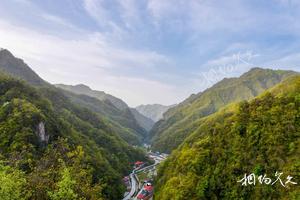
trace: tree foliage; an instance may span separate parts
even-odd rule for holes
[[[285,182],[287,175],[292,176],[294,181],[299,184],[300,178],[300,103],[299,99],[300,91],[300,76],[291,78],[255,99],[249,102],[245,101],[217,113],[202,120],[197,129],[167,160],[160,169],[157,181],[156,194],[156,198],[161,200],[170,199],[299,199],[300,191],[299,185],[290,185],[283,187],[280,183],[272,185],[263,185],[259,184],[253,185],[243,186],[237,181],[243,178],[244,174],[254,173],[257,175],[263,175],[265,174],[274,180],[276,171],[283,172],[282,179]]]
[[[0,75],[0,160],[5,161],[6,165],[20,173],[24,184],[16,185],[16,187],[24,186],[29,193],[30,197],[22,195],[23,199],[58,199],[69,195],[70,199],[117,199],[121,198],[125,189],[121,184],[122,176],[129,173],[133,160],[145,160],[144,153],[138,149],[131,146],[116,133],[112,125],[105,117],[88,109],[73,103],[59,90],[51,86],[36,88],[30,86],[23,82],[1,74]]]
[[[283,81],[288,77],[295,75],[297,72],[288,71],[254,68],[238,78],[226,78],[204,91],[190,97],[173,108],[169,109],[167,113],[164,114],[164,119],[155,124],[150,133],[152,144],[152,148],[157,151],[169,153],[180,145],[190,134],[196,130],[197,126],[202,119],[216,112],[225,106],[234,103],[244,100],[250,100],[266,90]]]
[[[29,194],[26,190],[26,184],[27,184],[26,180],[25,175],[22,171],[18,170],[6,165],[1,162],[0,165],[0,199],[3,200],[24,200],[28,198]]]

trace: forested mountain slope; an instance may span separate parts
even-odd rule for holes
[[[105,100],[101,100],[96,98],[81,94],[77,94],[66,91],[61,91],[45,81],[36,74],[29,66],[24,63],[24,61],[15,57],[7,50],[4,49],[0,51],[0,70],[14,77],[25,81],[34,86],[41,87],[47,87],[51,88],[59,93],[64,93],[64,95],[68,97],[72,103],[77,104],[88,109],[98,113],[103,119],[106,118],[107,123],[110,123],[113,129],[121,138],[134,145],[140,145],[144,139],[147,133],[147,131],[139,125],[128,107],[123,110],[118,109],[112,102],[107,99]],[[115,100],[115,102],[119,102],[120,106],[126,104],[119,101]]]
[[[178,147],[187,136],[198,128],[199,120],[204,117],[214,113],[224,106],[236,102],[243,100],[249,100],[262,93],[262,92],[280,82],[286,78],[297,73],[292,71],[274,70],[257,68],[253,68],[248,72],[237,78],[228,78],[224,79],[205,91],[195,95],[193,95],[180,104],[175,107],[170,109],[164,114],[164,118],[155,124],[150,133],[150,137],[152,137],[152,146],[154,150],[170,153],[174,148]]]
[[[114,106],[111,102],[101,101],[95,98],[84,95],[80,95],[58,89],[43,80],[21,60],[15,57],[7,50],[0,50],[0,70],[10,75],[0,72],[0,181],[5,180],[5,184],[1,184],[1,199],[5,193],[7,199],[120,199],[125,189],[121,182],[122,177],[129,172],[135,160],[145,160],[144,153],[128,144],[140,144],[144,136],[145,130],[137,125],[137,121],[123,121],[123,125],[117,120],[133,118],[131,112],[121,111]],[[112,119],[113,114],[116,118]]]
[[[222,199],[300,199],[300,189],[299,185],[300,175],[300,76],[293,76],[282,82],[253,100],[230,105],[216,113],[202,119],[197,123],[197,127],[178,149],[176,149],[159,170],[156,191],[156,198],[161,200]],[[266,174],[273,182],[277,179],[275,172],[283,172],[281,179],[285,187],[279,181],[273,185],[269,184],[260,184],[258,178],[255,185],[242,186],[239,181],[247,174],[255,173],[256,179],[260,175]],[[294,178],[291,181],[299,184],[286,183],[288,175]]]
[[[20,179],[21,183],[12,187],[16,187],[12,193],[20,192],[20,198],[31,199],[50,199],[52,195],[62,195],[60,199],[77,199],[81,198],[90,199],[120,199],[124,191],[121,182],[121,177],[129,172],[132,162],[138,159],[144,160],[144,154],[130,145],[118,136],[113,127],[103,118],[97,114],[74,104],[60,91],[52,87],[34,88],[23,82],[1,74],[0,79],[0,156],[0,179],[6,177],[13,182],[14,178]],[[7,184],[12,183],[6,180]]]
[[[114,129],[119,135],[121,137],[125,140],[131,144],[136,145],[141,145],[143,140],[147,133],[145,129],[140,126],[129,109],[123,111],[116,108],[111,102],[107,101],[101,101],[93,97],[85,95],[81,95],[77,94],[61,89],[56,88],[54,89],[58,90],[71,100],[70,101],[74,103],[81,106],[99,114],[104,118],[106,118],[107,122],[111,124]]]
[[[55,86],[59,88],[64,90],[65,95],[69,97],[74,102],[80,105],[88,108],[107,117],[115,127],[120,136],[128,142],[132,144],[138,145],[142,143],[147,134],[147,130],[148,126],[144,127],[145,124],[141,123],[132,112],[131,108],[123,101],[118,98],[100,91],[93,90],[87,86],[82,84],[73,86],[69,85],[57,84]]]

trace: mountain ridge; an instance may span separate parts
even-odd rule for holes
[[[74,103],[96,112],[101,115],[109,121],[109,123],[114,124],[114,128],[116,132],[118,132],[120,136],[128,142],[134,145],[141,145],[143,141],[147,134],[147,132],[144,128],[140,126],[132,113],[126,103],[119,99],[103,92],[96,92],[92,90],[87,86],[81,84],[77,86],[80,90],[89,91],[89,96],[85,96],[84,94],[77,94],[71,93],[65,90],[64,94]],[[4,48],[0,53],[0,71],[4,71],[2,72],[24,81],[36,87],[53,87],[59,90],[55,86],[50,84],[45,81],[36,73],[21,59],[15,57],[11,52]]]
[[[8,75],[0,73],[0,82],[1,86],[0,91],[0,136],[1,140],[0,149],[1,158],[0,169],[3,170],[3,163],[10,163],[12,168],[10,171],[21,170],[27,185],[22,191],[28,191],[33,199],[45,199],[50,191],[55,191],[55,184],[58,184],[62,171],[69,170],[72,180],[76,182],[76,187],[73,191],[82,198],[91,199],[102,197],[106,199],[117,199],[122,197],[123,193],[123,188],[121,184],[121,177],[129,172],[131,167],[130,163],[138,159],[145,160],[144,153],[130,145],[120,137],[118,133],[114,131],[114,127],[104,118],[98,114],[71,102],[69,98],[65,96],[63,92],[53,87],[35,87],[22,80],[16,79]]]
[[[147,131],[149,131],[152,127],[154,123],[153,121],[140,113],[136,113],[135,109],[129,107],[123,100],[112,95],[106,93],[102,91],[93,90],[88,86],[83,84],[71,85],[59,84],[55,84],[55,86],[61,89],[80,95],[86,95],[97,99],[107,105],[112,105],[116,108],[122,112],[118,112],[119,114],[115,117],[113,118],[121,118],[119,117],[123,115],[122,113],[127,113],[127,117],[123,120],[133,120],[133,118],[137,121],[131,123],[136,123]],[[137,130],[141,132],[145,135],[144,131],[137,128],[134,128]]]
[[[130,172],[132,163],[137,160],[147,161],[144,152],[132,145],[141,145],[146,131],[137,125],[132,114],[129,109],[122,111],[118,110],[110,101],[101,101],[93,97],[75,94],[55,87],[42,79],[22,60],[15,57],[7,50],[1,50],[0,55],[0,70],[5,71],[0,73],[0,131],[1,142],[0,147],[0,171],[10,166],[10,172],[17,172],[21,174],[26,188],[22,188],[22,192],[27,190],[33,199],[49,199],[49,192],[55,193],[60,180],[67,176],[74,184],[74,188],[67,188],[75,195],[83,199],[121,199],[125,190],[121,183],[122,177]]]
[[[164,115],[164,118],[156,123],[150,132],[149,136],[154,149],[160,151],[169,153],[179,145],[195,128],[198,120],[215,112],[222,107],[230,103],[253,98],[291,75],[299,74],[298,72],[290,71],[265,69],[259,68],[254,68],[238,77],[224,79],[204,91],[190,97],[181,103],[174,107],[169,109]]]
[[[112,95],[108,94],[103,91],[99,91],[91,89],[89,86],[82,84],[73,85],[59,84],[53,84],[57,87],[66,90],[70,91],[77,94],[84,94],[89,96],[94,97],[102,101],[108,100],[117,108],[121,110],[125,110],[126,109],[130,107],[123,101],[123,100]]]
[[[282,185],[273,185],[271,190],[268,186],[254,187],[246,187],[236,182],[240,180],[247,174],[253,173],[256,177],[264,174],[272,180],[276,180],[276,172],[280,169],[283,173],[282,179],[287,176],[292,176],[294,180],[298,180],[299,176],[299,157],[300,153],[299,148],[295,148],[300,145],[300,123],[299,119],[300,107],[300,75],[295,74],[275,85],[249,101],[246,100],[228,105],[211,115],[202,118],[196,130],[184,140],[184,141],[168,158],[159,169],[155,192],[156,198],[161,200],[174,199],[235,199],[264,199],[267,197],[271,199],[299,199],[299,188],[295,185],[291,185],[283,187]],[[285,190],[288,186],[289,190]]]
[[[26,81],[33,85],[38,86],[44,86],[51,85],[45,81],[35,72],[21,59],[15,57],[11,52],[6,49],[2,49],[0,52],[0,70],[8,74]]]

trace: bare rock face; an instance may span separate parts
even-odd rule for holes
[[[45,130],[45,126],[43,122],[41,122],[38,124],[37,131],[37,135],[38,135],[41,142],[43,142],[48,143],[49,139],[49,135],[47,135]]]

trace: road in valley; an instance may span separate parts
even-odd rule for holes
[[[159,155],[157,156],[152,156],[155,162],[153,165],[147,166],[137,170],[133,170],[133,171],[129,176],[131,187],[130,192],[126,194],[126,196],[122,199],[125,200],[129,200],[136,199],[136,196],[140,193],[142,189],[140,191],[139,184],[140,184],[138,179],[137,178],[136,174],[142,172],[148,171],[151,170],[157,166],[161,161],[165,159],[166,158],[160,155]],[[150,200],[154,199],[151,196]]]
[[[131,185],[131,189],[129,193],[122,199],[125,200],[130,200],[137,192],[139,188],[138,189],[139,185],[139,181],[138,183],[134,170],[129,176]]]

